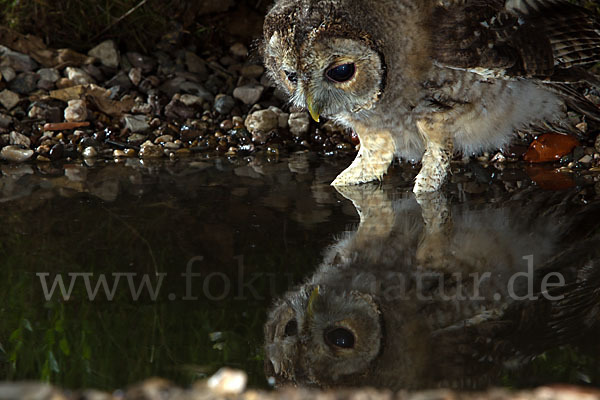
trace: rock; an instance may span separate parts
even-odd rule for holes
[[[116,75],[109,80],[104,83],[104,87],[111,87],[118,86],[121,91],[125,91],[129,90],[132,86],[132,81],[124,71],[119,71]]]
[[[12,145],[20,146],[22,147],[29,148],[31,145],[31,140],[26,136],[22,134],[15,131],[14,131],[10,133],[10,137],[9,142]]]
[[[54,89],[57,86],[53,82],[42,79],[39,79],[37,83],[37,88],[41,90],[49,91]]]
[[[244,58],[248,56],[248,51],[247,47],[243,44],[238,42],[239,43],[234,43],[230,48],[230,53],[235,56],[240,58]]]
[[[274,111],[270,110],[259,110],[251,114],[246,118],[245,123],[246,128],[253,134],[257,132],[261,132],[265,133],[273,130],[278,127],[278,119],[277,115]]]
[[[89,64],[84,66],[81,68],[95,80],[99,82],[103,82],[107,79],[104,75],[104,74],[100,68],[92,64]]]
[[[223,94],[218,94],[215,98],[214,105],[214,109],[218,112],[223,115],[227,115],[232,111],[235,105],[235,100],[231,96]]]
[[[16,77],[16,73],[14,69],[8,66],[3,66],[5,67],[0,67],[0,74],[4,80],[4,81],[9,82]]]
[[[171,98],[177,93],[182,91],[181,86],[185,82],[185,78],[179,77],[175,77],[164,82],[159,86],[159,90],[164,93]]]
[[[595,150],[599,153],[600,153],[600,133],[596,138],[594,148],[595,146]]]
[[[40,101],[38,102],[33,102],[30,106],[28,112],[28,117],[32,119],[38,119],[43,120],[47,122],[58,122],[62,121],[63,117],[63,111],[61,108],[49,105],[49,104]]]
[[[64,117],[67,122],[82,122],[87,120],[88,116],[88,111],[85,104],[85,100],[68,100],[68,107],[64,111]]]
[[[12,123],[13,121],[12,117],[9,115],[4,114],[0,113],[0,129],[8,129]]]
[[[179,101],[179,96],[175,95],[171,101],[166,105],[164,110],[165,116],[175,119],[180,118],[185,119],[192,118],[196,115],[196,111],[192,107],[186,106],[183,102]]]
[[[179,97],[180,101],[187,106],[196,106],[201,107],[204,101],[201,97],[190,94],[184,94]]]
[[[95,80],[86,72],[82,69],[73,67],[66,67],[65,71],[67,75],[67,77],[73,84],[78,85],[84,85],[88,84],[95,83]]]
[[[288,123],[289,115],[288,113],[284,113],[282,110],[277,107],[273,106],[270,106],[269,109],[276,113],[278,117],[278,127],[283,129],[288,127]]]
[[[226,368],[222,368],[207,380],[207,387],[219,395],[236,395],[240,394],[245,390],[247,382],[247,376],[245,372]]]
[[[42,68],[37,71],[39,78],[53,83],[59,80],[61,76],[58,70],[54,68]]]
[[[134,133],[127,138],[127,142],[131,144],[138,144],[144,142],[146,139],[147,141],[147,135],[136,133]]]
[[[48,155],[49,159],[54,161],[58,160],[63,157],[64,151],[65,149],[63,144],[61,143],[57,143],[49,150]]]
[[[180,89],[185,92],[195,95],[201,98],[207,102],[212,103],[214,100],[214,95],[201,85],[197,83],[185,81],[180,85]]]
[[[33,72],[22,72],[15,78],[8,83],[8,88],[13,91],[20,94],[26,95],[36,90],[39,78],[37,74]]]
[[[149,141],[145,141],[140,147],[139,156],[144,159],[155,158],[159,158],[163,156],[164,152],[161,146],[156,145]]]
[[[88,55],[97,58],[104,66],[112,68],[117,68],[119,65],[119,61],[120,57],[115,43],[113,40],[106,40],[95,47],[88,52]]]
[[[185,54],[186,66],[188,71],[199,75],[202,80],[205,80],[208,76],[208,72],[205,61],[193,52],[187,51]]]
[[[257,65],[253,64],[251,65],[247,65],[243,66],[240,72],[242,76],[251,79],[258,79],[264,72],[264,67],[261,65]]]
[[[300,112],[298,113],[290,113],[288,121],[289,129],[292,134],[297,137],[301,137],[307,134],[309,130],[310,122],[310,118],[307,112]]]
[[[127,59],[131,64],[134,67],[140,68],[143,73],[148,73],[154,70],[157,64],[157,62],[154,58],[146,56],[136,52],[127,52],[126,55]]]
[[[579,159],[580,164],[581,163],[586,164],[590,164],[592,162],[593,158],[591,155],[586,155]]]
[[[155,145],[156,144],[170,142],[174,141],[173,140],[173,136],[171,135],[162,135],[158,137],[154,140]]]
[[[38,65],[32,58],[27,55],[13,51],[6,47],[0,45],[0,67],[10,67],[18,72],[23,71],[32,71],[36,69]]]
[[[0,93],[0,104],[7,110],[11,110],[20,100],[20,99],[19,95],[7,89],[6,89],[1,92]]]
[[[243,86],[236,88],[233,93],[233,97],[241,101],[245,104],[250,105],[256,104],[260,98],[264,90],[264,86],[251,84]]]
[[[124,115],[123,119],[125,126],[130,132],[135,133],[147,131],[150,127],[146,115]]]
[[[142,77],[142,70],[139,68],[131,68],[128,74],[128,76],[133,85],[137,86],[140,84]]]
[[[90,146],[91,147],[86,147],[82,153],[83,157],[86,158],[91,158],[96,157],[98,153],[96,149],[95,148]]]
[[[20,147],[11,145],[3,148],[0,152],[0,158],[12,162],[23,162],[31,158],[34,154],[33,150],[27,149],[21,149]]]

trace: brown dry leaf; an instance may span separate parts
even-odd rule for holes
[[[48,48],[40,38],[32,35],[23,35],[8,28],[0,26],[0,44],[5,46],[15,51],[26,54],[45,67],[51,68],[52,67],[61,69],[67,66],[78,66],[92,63],[95,59],[86,55],[79,53],[69,49],[63,49],[57,50]]]

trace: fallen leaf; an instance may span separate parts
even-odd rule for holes
[[[569,154],[575,147],[579,145],[579,141],[573,137],[566,135],[554,133],[547,133],[540,136],[532,142],[528,150],[524,156],[524,160],[533,163],[538,163],[556,161],[565,155]]]
[[[105,114],[112,116],[121,116],[122,114],[130,112],[135,103],[134,99],[131,96],[125,97],[121,100],[114,100],[110,99],[110,91],[95,84],[89,84],[87,85],[79,85],[52,91],[49,93],[50,97],[67,102],[70,100],[81,99],[85,99],[88,104],[92,105]]]

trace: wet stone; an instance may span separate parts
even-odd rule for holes
[[[123,91],[129,90],[132,86],[132,82],[128,76],[124,71],[120,71],[103,85],[106,87],[112,87],[117,86]]]
[[[9,142],[12,145],[21,146],[27,148],[31,147],[31,140],[26,136],[18,132],[14,131],[10,133],[10,137]]]
[[[252,133],[261,132],[268,132],[277,128],[278,126],[278,116],[274,111],[270,110],[259,110],[251,114],[246,118],[245,125],[248,130]]]
[[[21,149],[19,146],[7,146],[3,148],[0,152],[0,158],[12,162],[22,162],[26,161],[32,157],[34,153],[33,150],[27,149]]]
[[[119,65],[119,61],[120,57],[115,43],[113,40],[106,40],[95,47],[88,52],[88,56],[89,55],[98,59],[104,66],[112,68],[117,68]]]
[[[256,104],[260,98],[264,90],[264,87],[259,85],[244,85],[246,86],[237,87],[234,91],[232,96],[241,101],[245,104],[250,105]]]
[[[214,102],[214,98],[213,94],[201,85],[194,82],[184,81],[180,86],[180,88],[183,92],[195,95],[210,103]]]
[[[58,160],[63,157],[64,151],[64,146],[62,143],[58,143],[51,147],[51,148],[48,153],[48,158],[51,160]]]
[[[125,115],[123,119],[125,126],[125,128],[134,133],[139,132],[143,132],[149,129],[150,126],[145,115]]]
[[[156,144],[161,143],[172,142],[173,140],[173,136],[171,135],[163,135],[158,137],[154,140],[155,145]]]
[[[158,145],[156,145],[149,141],[145,141],[140,147],[139,156],[144,159],[159,158],[163,156],[164,154],[162,147]]]
[[[201,107],[204,101],[201,97],[195,95],[189,94],[184,94],[179,97],[180,101],[187,106],[197,106]]]
[[[11,91],[7,89],[6,89],[0,92],[0,103],[5,109],[10,110],[19,102],[20,98],[18,94]]]
[[[13,91],[20,94],[26,95],[36,90],[37,84],[39,78],[37,74],[33,72],[22,72],[14,79],[9,82],[8,88]]]
[[[127,142],[131,144],[137,144],[141,143],[147,139],[147,135],[140,134],[138,133],[134,133],[127,138]]]
[[[310,119],[309,115],[305,112],[301,112],[299,113],[291,113],[288,120],[289,129],[292,134],[297,137],[301,137],[307,134],[309,130],[310,123]]]
[[[11,68],[18,72],[23,71],[31,71],[36,69],[38,65],[32,58],[27,55],[14,51],[4,46],[0,46],[0,66],[6,66]]]
[[[41,102],[33,102],[28,111],[28,117],[34,119],[38,119],[43,120],[47,122],[58,122],[62,121],[63,117],[63,111],[61,108],[52,106]]]
[[[235,106],[235,100],[230,95],[220,94],[215,97],[214,105],[214,109],[218,112],[223,115],[227,115],[232,111]]]
[[[84,100],[70,100],[67,107],[64,111],[64,117],[66,121],[71,122],[82,122],[87,120],[88,116],[88,111]]]
[[[98,153],[96,149],[95,148],[90,146],[91,147],[86,147],[82,153],[83,157],[86,158],[91,158],[96,157]]]

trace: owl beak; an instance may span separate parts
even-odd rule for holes
[[[320,118],[320,114],[321,110],[319,108],[314,102],[312,95],[308,94],[306,98],[307,107],[311,116],[314,120],[315,122],[319,122]]]

